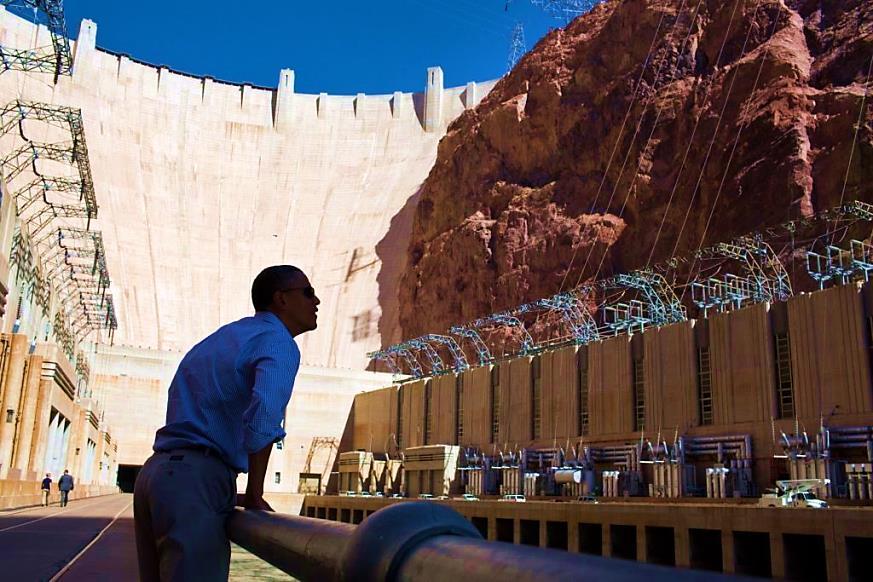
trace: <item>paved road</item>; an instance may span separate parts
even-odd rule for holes
[[[47,581],[56,576],[71,560],[75,560],[59,579],[65,582],[90,582],[96,580],[110,580],[114,582],[137,582],[137,571],[133,520],[132,495],[127,494],[73,501],[64,509],[57,507],[37,508],[14,512],[0,512],[0,580]],[[232,552],[230,581],[254,580],[268,581],[289,580],[288,576],[235,545]]]
[[[115,495],[74,501],[65,508],[58,507],[38,508],[17,512],[0,513],[0,578],[7,580],[49,580],[71,560],[107,526],[119,512],[131,505],[132,497],[128,495]]]

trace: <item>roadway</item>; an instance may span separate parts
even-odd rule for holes
[[[0,513],[0,580],[85,582],[104,580],[122,582],[138,580],[133,519],[132,494],[120,494],[109,496],[71,501],[65,509],[56,505]],[[231,580],[288,580],[286,575],[234,545],[231,564]]]

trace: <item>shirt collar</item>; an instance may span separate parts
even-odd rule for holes
[[[293,339],[293,337],[290,332],[282,321],[273,313],[269,311],[259,311],[254,314],[255,319],[270,323],[282,329],[289,337]]]

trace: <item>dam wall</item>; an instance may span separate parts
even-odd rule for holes
[[[97,24],[85,20],[73,45],[74,71],[71,78],[8,71],[0,76],[0,101],[33,100],[82,108],[99,212],[97,226],[103,233],[118,318],[116,346],[182,353],[221,324],[250,314],[250,281],[260,269],[274,263],[292,263],[307,271],[321,300],[319,329],[300,338],[304,366],[364,369],[367,352],[399,338],[394,285],[402,269],[415,194],[435,161],[437,146],[449,123],[481,100],[494,85],[494,81],[445,89],[441,68],[427,70],[423,92],[343,96],[296,93],[294,70],[282,70],[276,88],[230,83],[185,74],[97,48]],[[5,46],[24,48],[51,44],[46,30],[0,10],[0,35]]]

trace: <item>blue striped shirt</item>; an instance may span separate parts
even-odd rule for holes
[[[258,312],[253,316],[225,325],[193,347],[182,360],[170,386],[165,426],[157,431],[154,446],[155,452],[194,446],[206,446],[217,452],[229,466],[240,472],[248,472],[248,454],[256,452],[284,437],[283,420],[300,362],[300,352],[290,332],[274,313]]]

